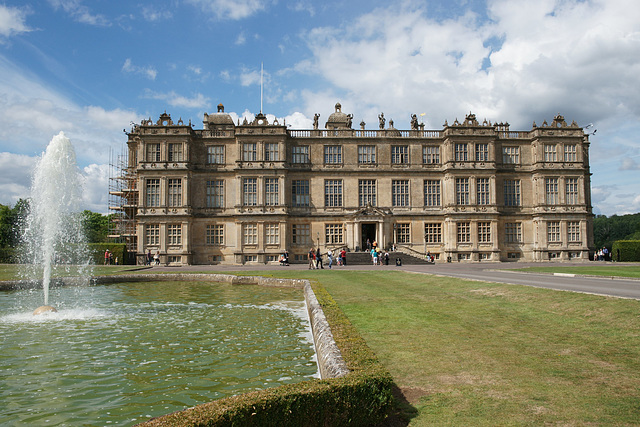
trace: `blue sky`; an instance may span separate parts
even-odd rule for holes
[[[509,121],[512,130],[528,130],[559,113],[583,126],[593,122],[598,133],[590,137],[593,205],[595,213],[609,215],[640,212],[640,10],[635,0],[517,0],[357,1],[182,0],[146,2],[111,0],[8,0],[0,5],[0,204],[10,204],[29,195],[30,176],[35,162],[53,136],[62,131],[72,140],[85,181],[85,208],[106,214],[109,152],[121,153],[127,139],[122,129],[149,117],[155,120],[164,111],[201,129],[204,112],[215,112],[219,102],[235,117],[252,116],[260,110],[260,65],[264,63],[264,112],[285,120],[294,128],[310,128],[314,113],[320,113],[323,124],[338,100],[346,113],[354,113],[354,123],[366,122],[369,129],[375,129],[380,111],[400,129],[409,128],[410,113],[423,114],[427,129],[437,129],[472,112],[493,122]]]

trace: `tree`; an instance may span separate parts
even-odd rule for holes
[[[620,216],[614,215],[609,218],[601,214],[594,219],[594,243],[597,248],[607,247],[610,248],[615,240],[634,240],[634,235],[636,239],[640,233],[640,213]]]
[[[100,243],[107,242],[107,238],[109,230],[109,216],[85,210],[81,214],[84,233],[88,243]]]

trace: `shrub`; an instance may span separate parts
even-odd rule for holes
[[[612,248],[611,254],[612,260],[618,261],[635,262],[640,261],[640,240],[618,240],[613,243]],[[618,260],[618,252],[620,256]]]

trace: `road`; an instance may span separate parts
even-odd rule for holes
[[[394,266],[350,265],[346,267],[333,267],[342,269],[355,270],[378,270],[383,269],[408,271],[468,279],[539,287],[566,291],[570,291],[625,298],[640,299],[640,280],[630,279],[579,276],[569,277],[559,275],[518,272],[513,270],[531,266],[551,265],[559,267],[570,264],[556,263],[552,264],[530,263],[463,263],[443,263],[435,264]],[[149,272],[184,271],[212,272],[292,269],[299,270],[305,270],[309,267],[305,264],[293,264],[287,268],[277,265],[224,265],[206,266],[202,265],[178,267],[151,267]],[[592,266],[595,264],[586,262],[578,265]],[[331,274],[330,270],[325,267],[326,273]],[[571,267],[578,264],[571,263]]]
[[[558,290],[578,292],[617,297],[636,299],[640,299],[640,280],[604,277],[578,276],[529,273],[512,270],[529,266],[540,266],[540,264],[520,264],[506,263],[492,264],[470,263],[456,263],[454,264],[441,264],[431,265],[429,270],[423,266],[406,266],[405,270],[442,275],[444,276],[475,280],[531,286]],[[556,264],[560,267],[564,264]]]

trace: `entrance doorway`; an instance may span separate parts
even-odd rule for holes
[[[361,246],[362,244],[361,250],[370,250],[373,243],[376,239],[376,233],[377,223],[361,223]],[[367,240],[369,241],[369,245],[367,245]]]

